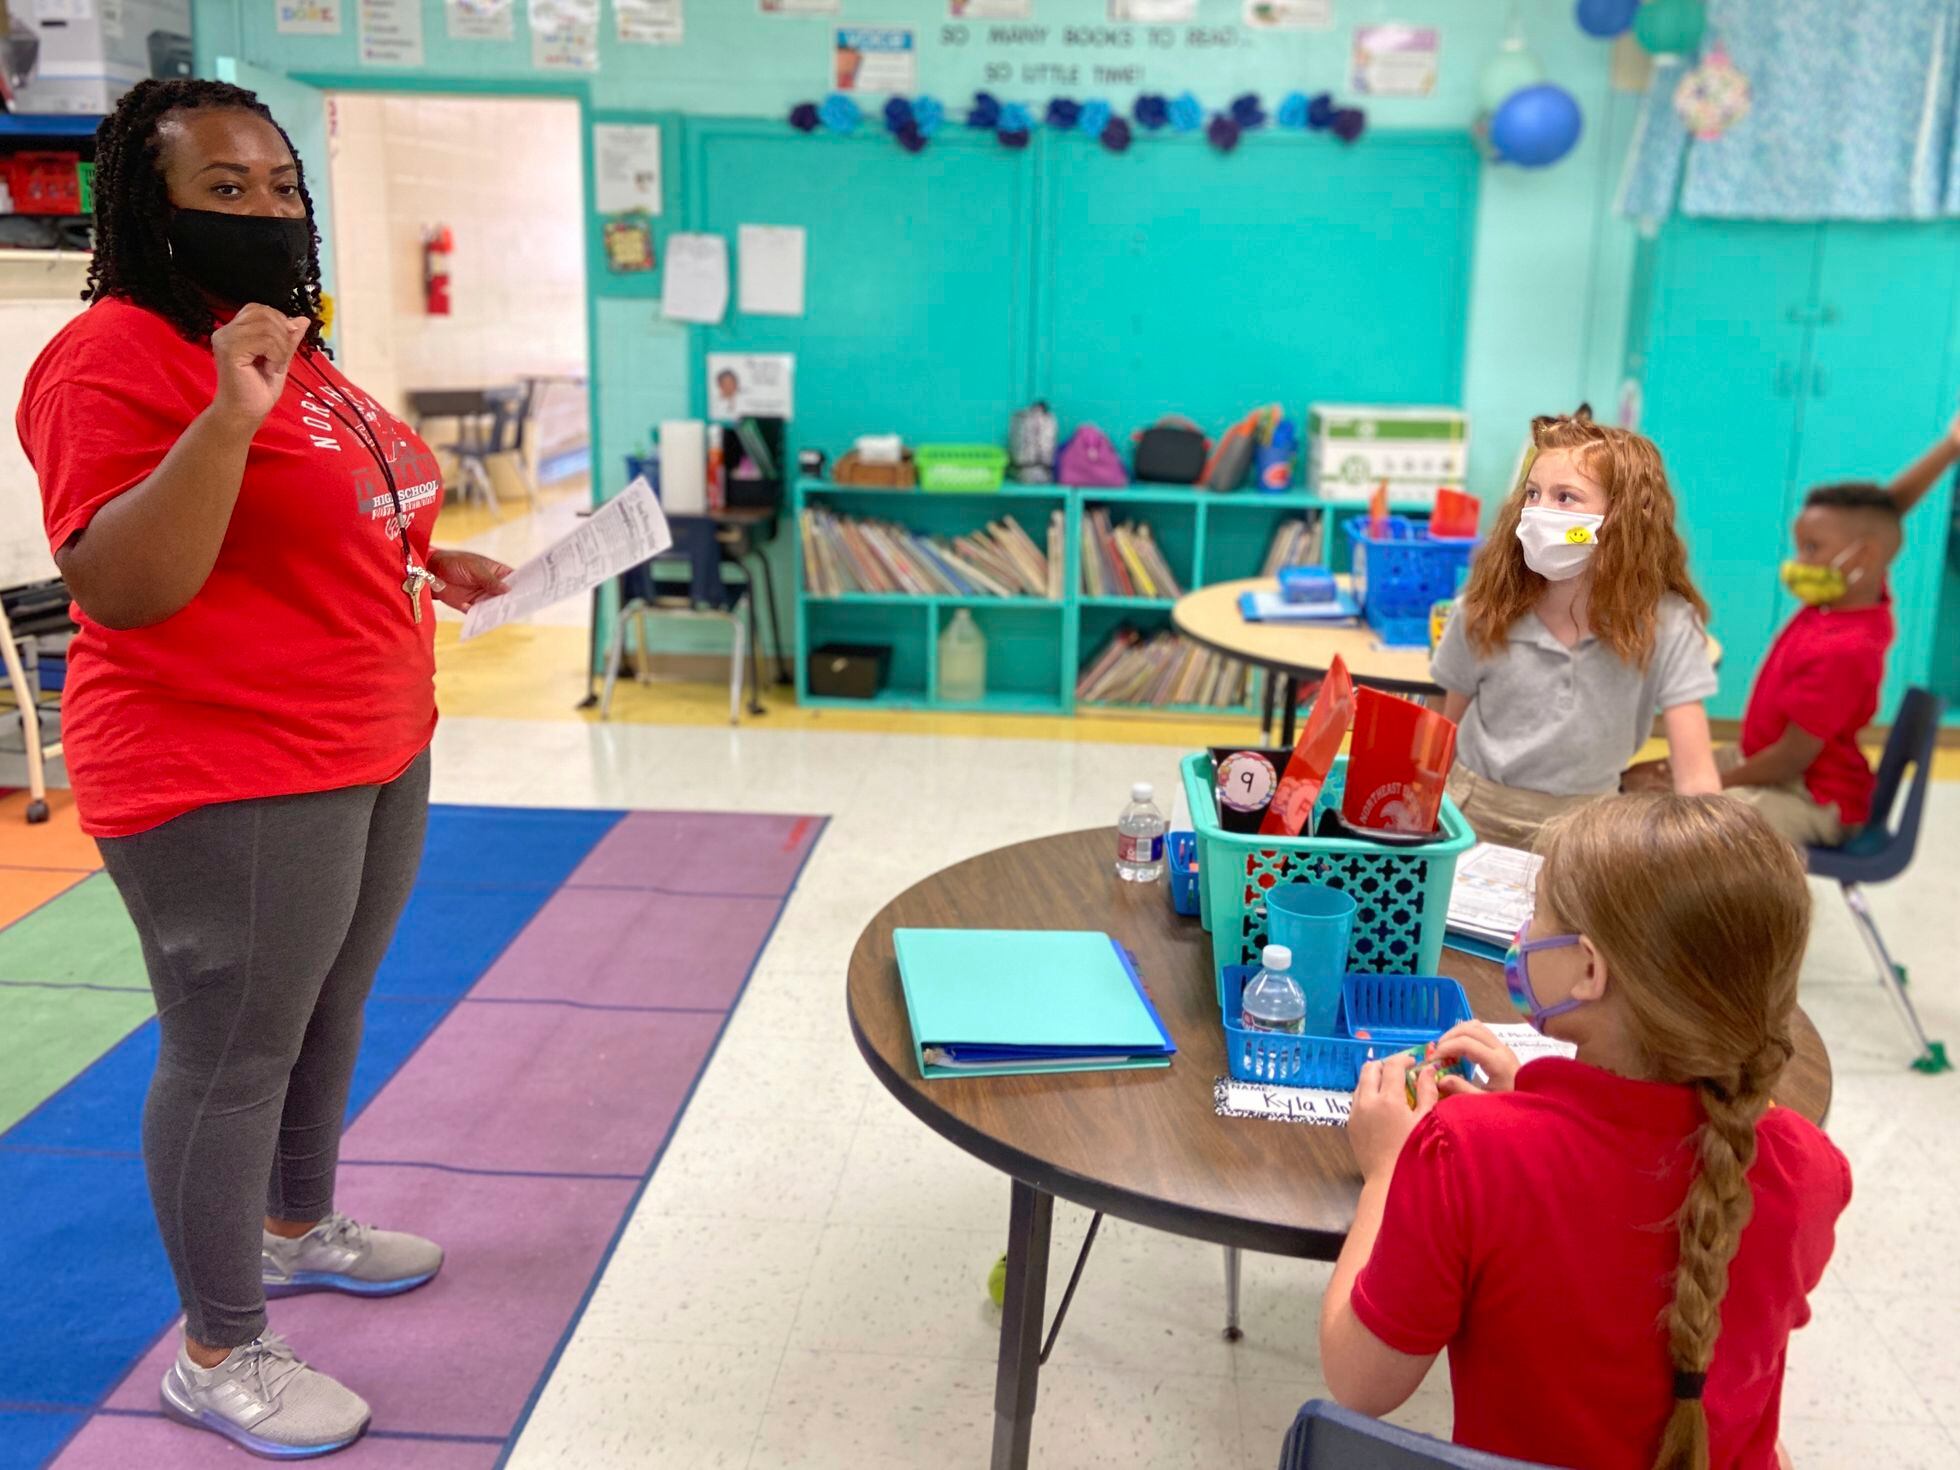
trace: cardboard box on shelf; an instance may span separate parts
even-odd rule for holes
[[[188,77],[192,70],[190,0],[120,0],[102,5],[90,0],[12,0],[13,36],[21,49],[32,49],[32,63],[16,90],[12,108],[17,112],[47,114],[100,114],[110,111],[125,91],[146,77]]]
[[[1310,493],[1332,500],[1364,502],[1376,486],[1386,481],[1394,503],[1430,502],[1439,488],[1462,489],[1467,472],[1469,420],[1461,410],[1445,407],[1312,404],[1308,410],[1307,482]]]

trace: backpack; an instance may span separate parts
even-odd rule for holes
[[[1134,461],[1135,478],[1140,481],[1190,486],[1200,482],[1205,470],[1210,447],[1207,437],[1190,420],[1175,416],[1167,416],[1137,434]]]
[[[1053,481],[1052,470],[1057,458],[1058,426],[1054,415],[1045,402],[1037,402],[1010,415],[1009,446],[1012,477],[1016,482],[1026,484],[1047,484]]]
[[[1094,488],[1122,488],[1130,482],[1121,456],[1107,434],[1091,423],[1078,426],[1063,445],[1056,460],[1056,479],[1061,485]]]

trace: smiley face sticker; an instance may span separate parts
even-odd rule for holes
[[[1564,539],[1567,543],[1576,545],[1591,544],[1594,538],[1589,528],[1582,526],[1573,526],[1566,531]]]

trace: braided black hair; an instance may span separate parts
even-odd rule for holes
[[[146,79],[128,91],[96,130],[94,254],[83,299],[122,298],[160,314],[192,342],[207,339],[218,323],[206,298],[172,263],[167,231],[170,206],[160,163],[159,123],[169,113],[196,110],[240,110],[261,118],[277,130],[294,158],[299,193],[312,227],[315,215],[298,150],[256,94],[231,84],[195,79]],[[306,345],[320,348],[322,315],[318,231],[311,227],[305,274],[285,309],[288,315],[313,319]]]

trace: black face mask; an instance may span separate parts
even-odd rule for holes
[[[205,210],[173,209],[166,229],[175,268],[193,283],[220,300],[239,304],[260,303],[290,312],[305,277],[313,232],[308,219],[236,214]]]

